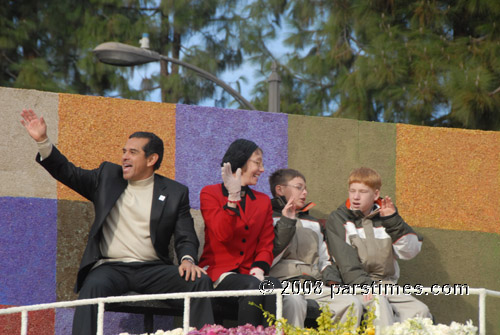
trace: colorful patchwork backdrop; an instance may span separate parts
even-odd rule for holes
[[[250,138],[263,148],[265,169],[256,188],[270,195],[267,179],[274,169],[288,166],[300,170],[307,178],[309,199],[317,203],[312,214],[324,218],[346,200],[347,176],[354,167],[369,166],[379,171],[383,179],[382,193],[394,198],[402,216],[424,237],[423,251],[413,260],[400,263],[402,270],[400,284],[463,284],[500,291],[500,194],[500,133],[457,129],[434,128],[339,119],[278,114],[263,112],[155,103],[4,88],[0,88],[0,101],[2,106],[0,180],[0,308],[75,299],[72,289],[78,265],[94,215],[92,205],[80,196],[52,179],[34,160],[37,149],[19,122],[22,108],[32,108],[47,120],[50,138],[73,163],[86,168],[95,167],[105,160],[119,163],[122,147],[131,131],[142,130],[156,132],[165,142],[165,157],[159,173],[189,185],[192,210],[199,232],[203,236],[198,194],[204,185],[220,182],[220,162],[228,145],[236,138]],[[471,319],[478,324],[477,296],[421,296],[430,307],[437,322],[449,324],[452,320],[462,322]],[[38,334],[67,334],[71,327],[72,309],[30,313],[29,328]],[[139,333],[143,322],[137,315],[106,313],[105,334],[115,335],[123,331]],[[487,298],[487,333],[500,333],[500,299]],[[0,335],[14,333],[20,329],[20,315],[0,316]],[[164,329],[172,325],[171,318],[163,317],[156,323]]]

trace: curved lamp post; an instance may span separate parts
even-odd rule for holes
[[[193,65],[180,60],[168,57],[147,49],[144,49],[116,42],[108,42],[98,45],[93,51],[99,61],[108,64],[118,66],[132,66],[145,64],[151,62],[163,60],[169,62],[185,67],[193,71],[202,77],[215,83],[224,89],[247,108],[252,110],[256,110],[256,108],[236,91],[224,82],[208,72]]]

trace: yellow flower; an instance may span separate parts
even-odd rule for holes
[[[375,335],[375,329],[373,328],[368,328],[365,332],[366,335]]]

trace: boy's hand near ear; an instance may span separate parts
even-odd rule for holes
[[[396,211],[395,205],[393,203],[390,197],[388,196],[384,197],[386,198],[382,198],[381,202],[380,215],[382,217],[384,217],[393,215]]]
[[[291,194],[290,198],[285,206],[282,211],[282,215],[286,217],[291,219],[295,219],[296,217],[296,207],[294,203],[294,196],[292,195]]]

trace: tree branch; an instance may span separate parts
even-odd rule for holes
[[[354,42],[359,50],[367,51],[365,49],[365,46],[354,38],[355,37],[350,36],[349,39],[349,40]],[[359,54],[359,52],[355,53],[358,54]]]
[[[17,76],[16,76],[7,69],[5,69],[5,71],[12,79],[16,80],[17,78]]]
[[[500,86],[493,91],[487,94],[490,96],[494,96],[493,95],[500,92]]]
[[[2,55],[4,59],[5,58],[10,64],[14,64],[15,62],[8,57],[4,51],[2,51]]]
[[[161,88],[161,86],[156,86],[145,89],[141,89],[135,90],[138,92],[144,92],[156,90]],[[122,94],[118,93],[119,94],[111,95],[107,95],[107,97],[115,98],[119,97],[123,97]]]

